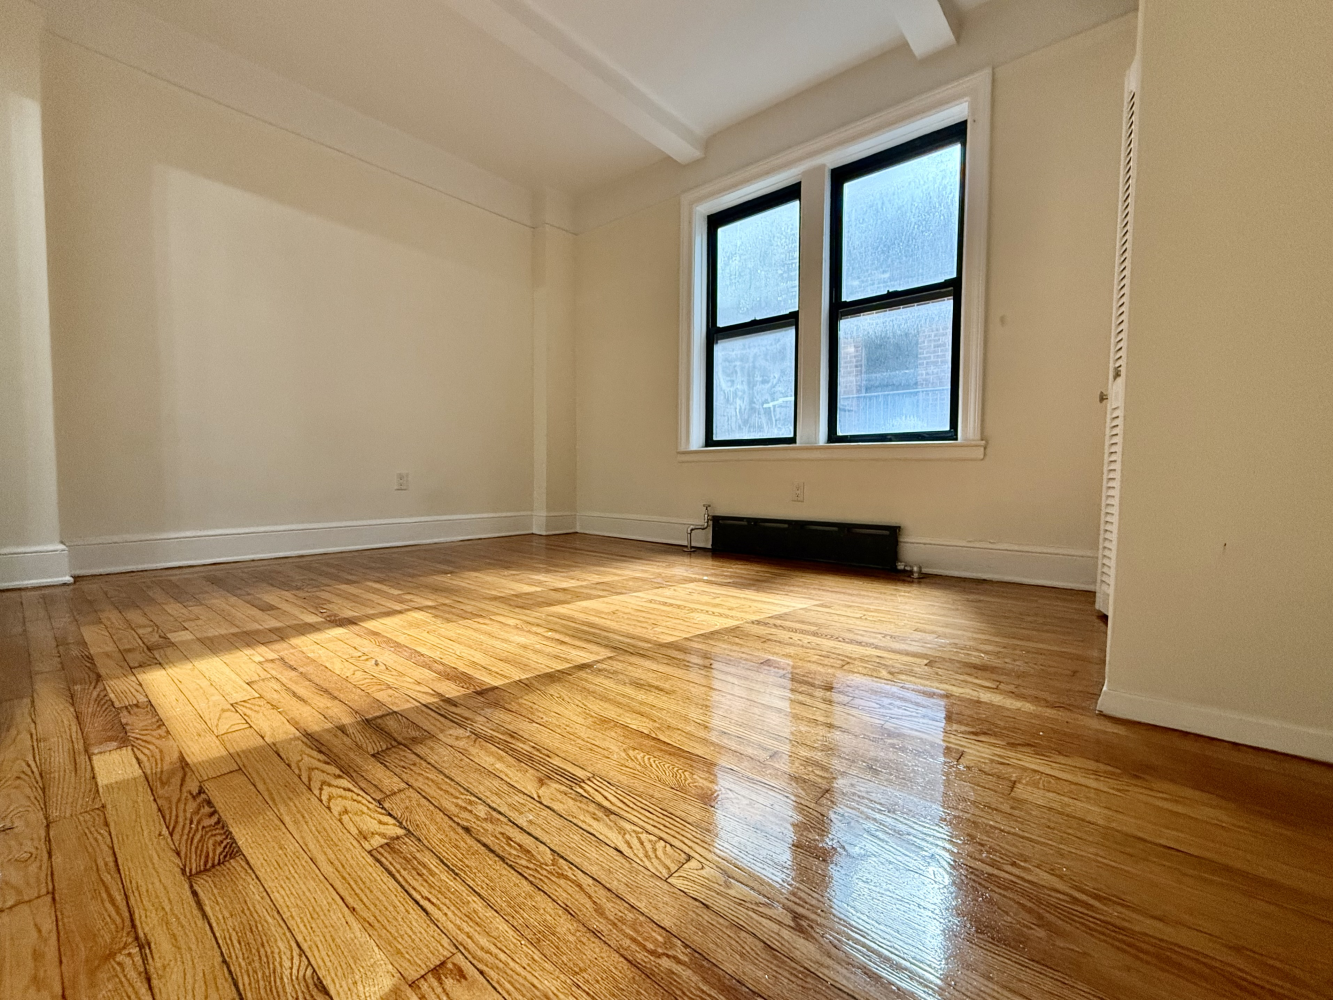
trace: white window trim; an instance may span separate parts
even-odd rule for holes
[[[681,200],[681,303],[678,458],[683,461],[770,458],[980,458],[985,454],[981,423],[984,343],[992,73],[990,68],[683,194]],[[958,442],[829,443],[827,422],[828,264],[829,170],[964,119],[969,121],[964,220]],[[796,445],[704,448],[706,341],[706,246],[708,215],[793,183],[801,180],[801,273],[799,291]],[[804,266],[812,259],[822,262],[820,267]]]

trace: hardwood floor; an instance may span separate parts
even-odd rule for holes
[[[1333,995],[1333,767],[1094,715],[1106,634],[1087,593],[937,578],[914,582],[878,574],[750,561],[586,536],[528,537],[81,579],[72,587],[0,593],[0,997],[33,998],[524,1000],[836,1000],[880,998],[1327,998]]]

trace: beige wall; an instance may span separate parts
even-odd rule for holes
[[[47,37],[44,57],[46,171],[62,527],[66,540],[286,524],[531,510],[532,497],[532,231],[224,108],[57,38]],[[397,471],[411,473],[410,491],[393,490]]]
[[[545,223],[535,229],[533,239],[533,351],[534,477],[533,506],[536,530],[547,533],[573,529],[577,504],[576,497],[574,264],[575,238],[570,232]]]
[[[0,586],[66,577],[67,571],[58,523],[42,167],[42,122],[40,52],[43,19],[40,9],[25,0],[0,0]]]
[[[1333,253],[1333,5],[1317,0],[1258,5],[1242,0],[1144,0],[1140,146],[1127,364],[1123,507],[1104,707],[1123,714],[1333,759]]]
[[[672,519],[694,519],[705,500],[721,511],[897,522],[913,538],[987,543],[1073,552],[1090,583],[1099,510],[1105,410],[1096,396],[1106,383],[1122,83],[1133,54],[1135,21],[1127,16],[995,69],[983,435],[989,444],[983,461],[862,460],[681,462],[677,456],[679,257],[679,207],[675,197],[578,236],[578,486],[580,512]],[[806,502],[789,501],[793,481],[806,482]]]

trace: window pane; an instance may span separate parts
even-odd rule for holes
[[[717,325],[722,326],[789,313],[797,309],[799,244],[799,201],[793,201],[720,227],[717,232]]]
[[[953,299],[875,311],[843,319],[839,326],[837,434],[848,435],[947,431],[950,427],[950,401],[953,311]]]
[[[725,440],[790,437],[794,434],[795,356],[795,327],[791,326],[778,330],[740,336],[718,341],[714,348],[713,436],[715,440]]]
[[[962,145],[952,145],[845,183],[843,190],[843,301],[848,301],[954,278],[957,264]]]

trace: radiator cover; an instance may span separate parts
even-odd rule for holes
[[[720,515],[712,518],[712,551],[798,560],[826,562],[896,570],[899,526],[891,525]]]

